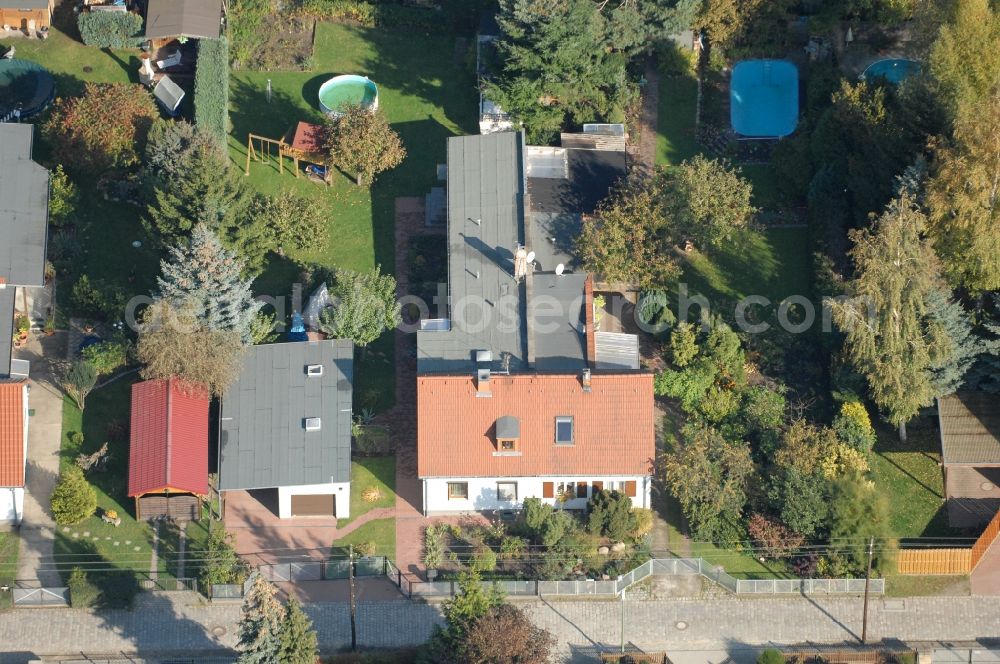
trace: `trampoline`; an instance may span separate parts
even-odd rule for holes
[[[0,121],[8,121],[16,118],[25,119],[35,115],[45,109],[54,98],[55,84],[53,77],[47,70],[32,61],[17,59],[5,60],[0,58]]]
[[[873,80],[877,78],[883,78],[891,84],[897,84],[909,77],[920,73],[920,63],[914,60],[904,59],[884,59],[875,62],[868,66],[859,78],[862,80]]]
[[[797,126],[798,112],[798,71],[793,63],[782,60],[748,60],[737,63],[733,69],[730,86],[731,122],[734,131],[745,138],[779,138],[791,134]]]

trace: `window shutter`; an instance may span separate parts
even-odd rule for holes
[[[554,482],[543,482],[543,498],[554,498]]]
[[[587,486],[586,482],[581,482],[577,484],[577,498],[587,498]]]
[[[636,481],[625,481],[625,493],[627,497],[635,497],[636,495],[637,486]]]
[[[595,493],[600,491],[603,490],[603,481],[593,481],[592,484],[593,490]]]

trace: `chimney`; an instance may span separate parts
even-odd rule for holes
[[[491,397],[490,374],[491,373],[489,368],[480,368],[477,370],[476,383],[476,397]]]
[[[592,393],[592,382],[591,369],[587,368],[583,368],[581,375],[581,382],[584,393]]]

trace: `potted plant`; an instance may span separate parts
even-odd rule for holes
[[[30,327],[30,321],[28,316],[21,314],[16,317],[15,326],[19,340],[23,341],[27,338]]]
[[[47,336],[53,336],[55,333],[55,321],[54,314],[50,311],[46,319],[44,326],[44,334]]]

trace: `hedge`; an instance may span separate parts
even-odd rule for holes
[[[102,48],[134,48],[144,41],[143,32],[143,18],[138,14],[127,12],[99,12],[82,12],[78,18],[78,28],[83,42],[87,45]]]
[[[224,37],[219,39],[199,39],[198,44],[198,57],[194,85],[194,104],[195,124],[215,136],[224,144],[228,133],[228,106],[229,60],[228,43]]]
[[[446,33],[451,32],[474,32],[478,25],[480,13],[491,4],[490,0],[440,0],[437,8],[416,7],[386,2],[375,3],[362,0],[297,0],[298,10],[306,14],[318,18],[351,21],[366,27],[377,27],[418,32]]]

